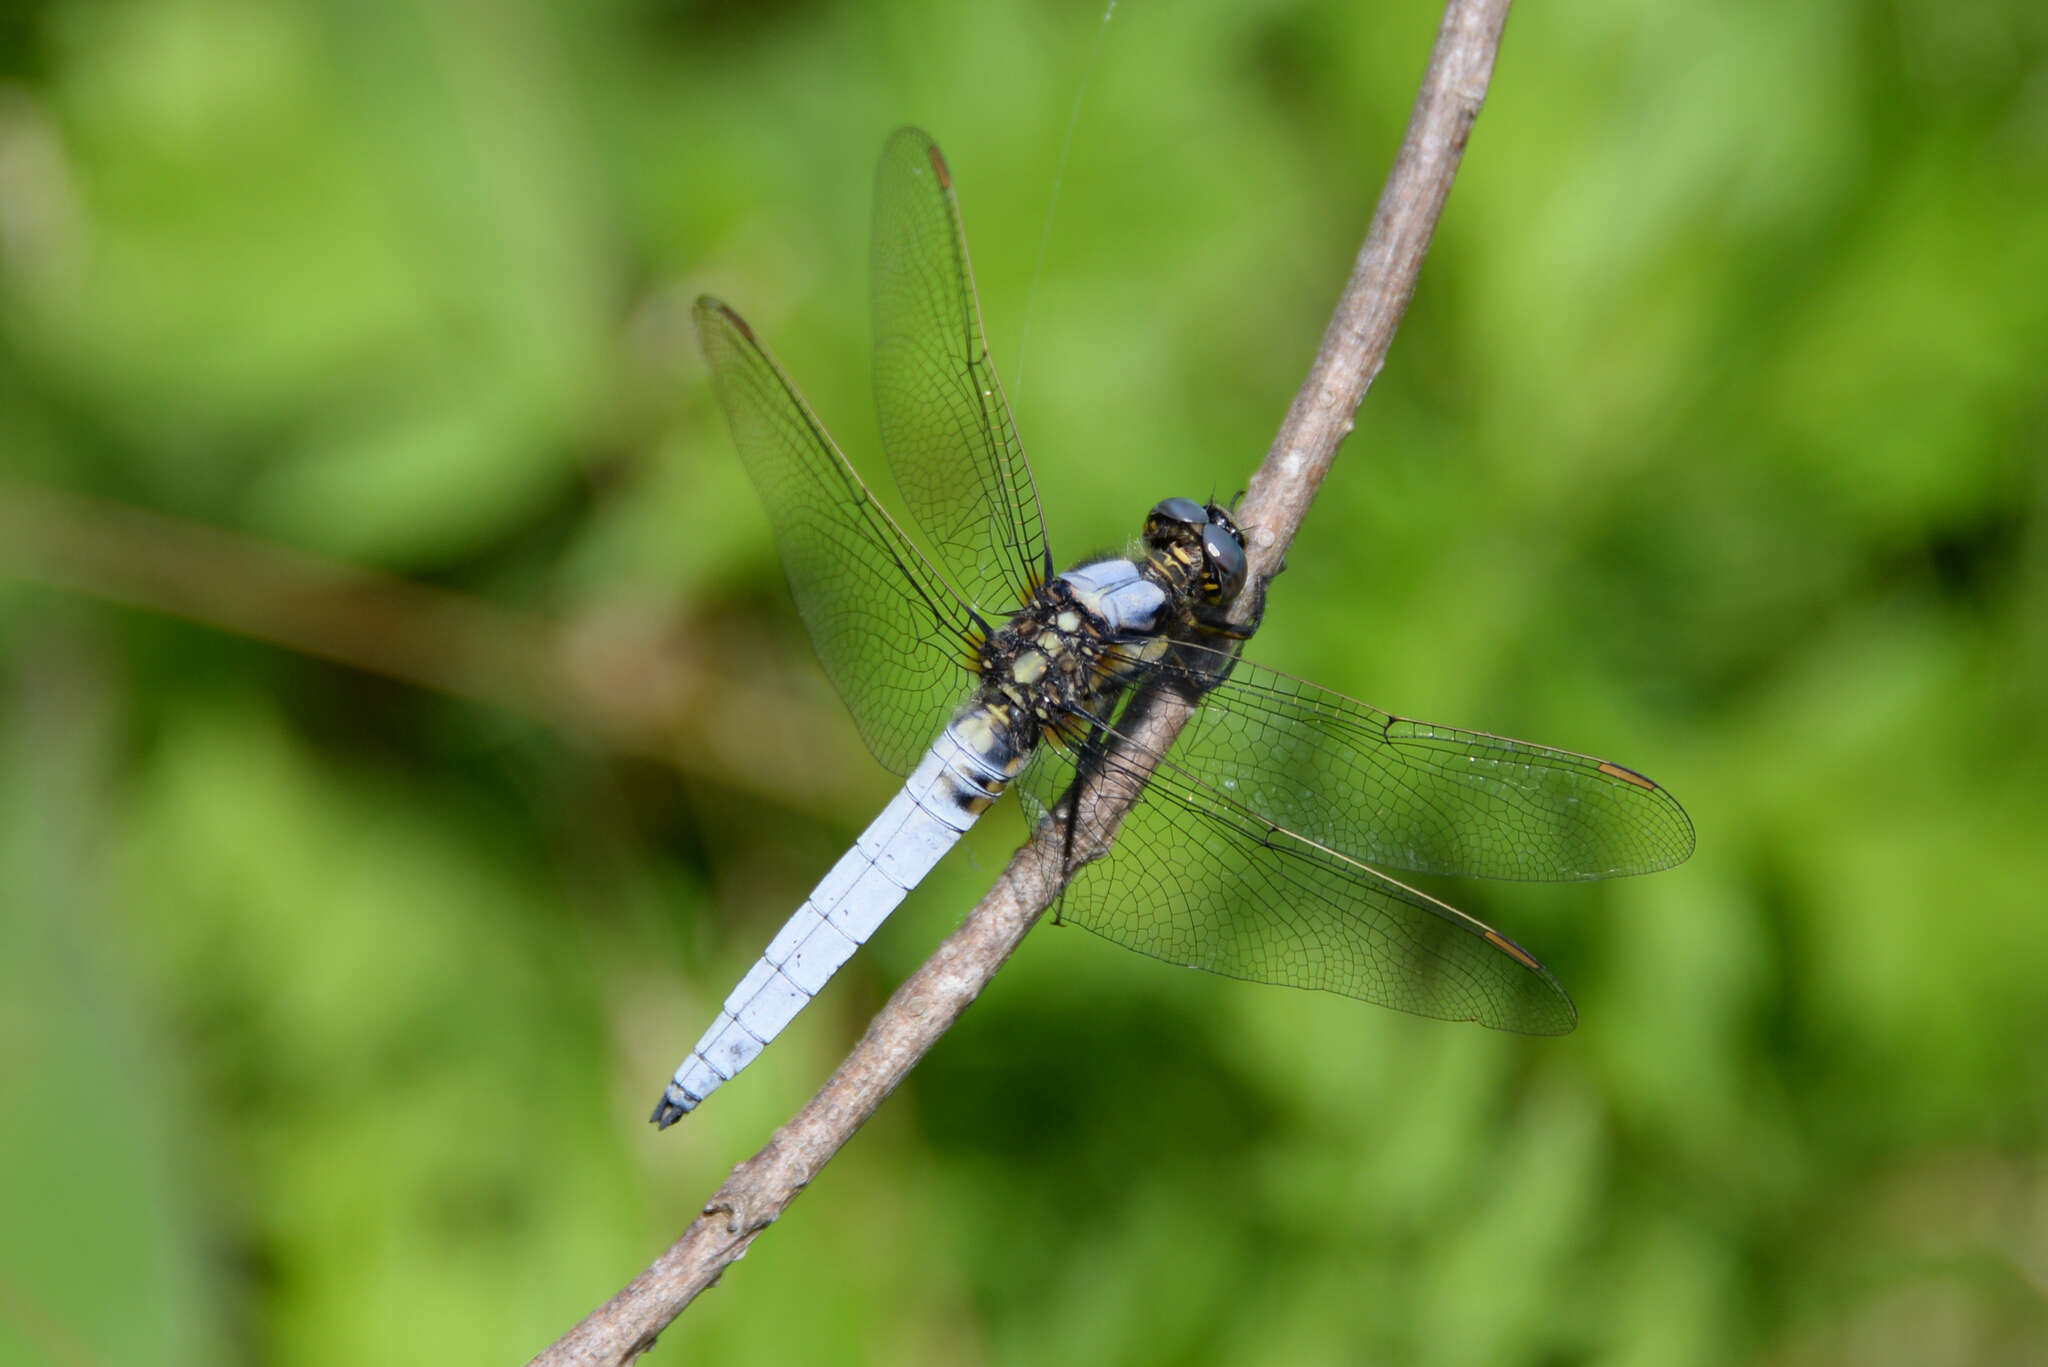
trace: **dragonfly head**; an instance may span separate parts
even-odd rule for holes
[[[1247,563],[1243,535],[1224,509],[1213,502],[1203,506],[1185,498],[1169,498],[1156,505],[1147,518],[1144,541],[1154,555],[1179,556],[1191,564],[1200,562],[1192,583],[1204,604],[1214,609],[1228,605],[1244,587]]]

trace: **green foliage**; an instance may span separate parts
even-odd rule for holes
[[[887,790],[811,664],[687,327],[697,292],[726,296],[775,349],[858,464],[880,476],[865,361],[868,182],[891,126],[931,128],[954,166],[994,343],[1064,559],[1123,541],[1160,496],[1232,494],[1260,457],[1312,353],[1397,144],[1437,17],[1431,6],[1123,4],[1092,59],[1099,10],[1039,5],[715,6],[131,0],[43,4],[0,24],[0,510],[0,1361],[516,1361],[630,1277],[820,1080],[882,999],[987,883],[1020,825],[992,818],[748,1076],[666,1136],[640,1122],[716,1002]],[[1179,972],[1048,924],[901,1093],[652,1360],[1075,1363],[2023,1362],[2042,1354],[2048,1124],[2048,856],[2048,386],[2048,10],[2030,1],[1603,6],[1571,2],[1518,9],[1419,296],[1272,601],[1256,655],[1392,709],[1615,756],[1668,784],[1693,813],[1701,850],[1681,871],[1611,886],[1441,888],[1542,954],[1578,999],[1577,1034],[1533,1042]],[[305,599],[287,545],[450,591],[387,617],[367,598]],[[120,504],[258,538],[252,561],[121,521]],[[106,600],[237,626],[297,652]],[[740,725],[766,698],[787,727]]]

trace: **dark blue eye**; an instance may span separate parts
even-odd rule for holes
[[[1244,585],[1247,572],[1246,556],[1241,537],[1235,528],[1226,522],[1221,524],[1211,522],[1203,530],[1202,541],[1207,570],[1205,586],[1216,601],[1226,602],[1235,598]]]
[[[1168,521],[1192,527],[1199,527],[1209,521],[1208,513],[1202,506],[1187,498],[1174,497],[1163,500],[1155,506],[1150,516],[1152,520]]]

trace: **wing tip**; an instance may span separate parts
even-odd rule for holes
[[[1676,818],[1678,838],[1640,866],[1624,870],[1629,873],[1645,873],[1662,871],[1686,862],[1697,849],[1697,832],[1690,817],[1669,790],[1635,770],[1609,760],[1598,760],[1597,771],[1602,775],[1659,797],[1668,805],[1670,815]]]
[[[950,170],[932,135],[921,127],[914,124],[905,124],[898,127],[891,135],[885,147],[883,162],[885,167],[894,158],[906,155],[912,146],[922,152],[943,191],[950,192],[953,188]]]
[[[1572,1033],[1580,1022],[1575,1004],[1561,986],[1557,986],[1557,1005],[1562,1012],[1553,1019],[1546,1020],[1541,1028],[1533,1033],[1546,1037],[1559,1037]]]
[[[1540,973],[1544,971],[1541,963],[1532,955],[1512,940],[1490,927],[1484,927],[1483,938],[1516,960],[1529,970]]]
[[[749,342],[759,346],[759,341],[750,326],[741,315],[723,301],[709,294],[698,295],[693,311],[701,327],[707,320],[715,318],[727,323]]]
[[[1658,784],[1636,771],[1611,761],[1601,760],[1598,764],[1599,772],[1649,791],[1663,791]]]

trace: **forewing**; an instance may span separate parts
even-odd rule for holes
[[[1107,855],[1077,870],[1058,904],[1058,915],[1116,943],[1169,962],[1246,980],[1328,991],[1424,1016],[1473,1021],[1494,1028],[1530,1034],[1563,1034],[1575,1026],[1576,1012],[1565,990],[1532,955],[1476,919],[1259,815],[1228,792],[1200,781],[1179,761],[1180,746],[1162,760]],[[1075,771],[1073,754],[1047,745],[1023,778],[1027,803],[1035,815],[1055,810]]]
[[[924,536],[977,611],[990,621],[1006,618],[1051,572],[1035,483],[986,344],[962,223],[946,164],[928,134],[907,126],[891,136],[878,167],[873,231],[872,294],[875,393],[882,437],[900,492]]]
[[[1249,663],[1233,661],[1230,675],[1211,689],[1172,751],[1177,763],[1269,821],[1368,865],[1423,873],[1538,881],[1586,880],[1654,871],[1683,862],[1695,846],[1691,821],[1671,794],[1634,770],[1597,758],[1492,735],[1398,717],[1304,680]]]
[[[790,589],[824,669],[849,707],[864,740],[877,759],[896,773],[909,773],[971,683],[966,667],[984,627],[875,499],[783,371],[738,315],[716,299],[702,297],[694,309],[700,340],[742,461],[766,506]]]

